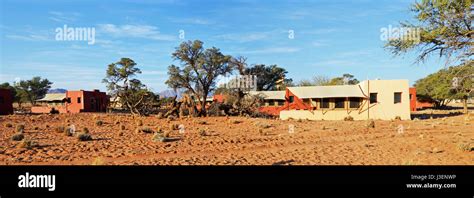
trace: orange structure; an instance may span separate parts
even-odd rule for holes
[[[66,94],[67,106],[66,104],[67,112],[71,113],[88,112],[106,112],[109,101],[109,99],[105,92],[100,92],[99,90],[89,91],[79,90],[81,91],[67,91]]]
[[[42,99],[38,100],[41,106],[35,106],[31,108],[32,113],[50,113],[54,112],[63,113],[69,113],[92,112],[106,112],[109,102],[109,98],[105,92],[100,92],[99,90],[89,91],[80,90],[78,91],[67,91],[66,93],[52,94],[48,94]]]
[[[14,114],[13,113],[13,97],[11,91],[8,89],[0,89],[0,115]]]
[[[410,89],[409,87],[409,92],[410,106],[410,110],[413,111],[417,111],[417,101],[416,92],[416,88],[412,87]]]

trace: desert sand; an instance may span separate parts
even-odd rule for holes
[[[162,119],[155,116],[139,117],[123,114],[80,113],[81,114],[31,115],[18,115],[0,116],[0,165],[217,165],[474,165],[474,153],[472,149],[474,142],[474,116],[455,115],[442,118],[403,121],[397,120],[388,121],[376,120],[374,129],[367,126],[368,121],[319,121],[293,120],[285,121],[274,119],[230,117],[180,118],[174,120]],[[86,126],[93,139],[89,141],[79,141],[76,135],[68,136],[63,132],[57,130],[58,126],[75,126],[77,135]],[[25,127],[23,135],[34,143],[32,148],[21,147],[21,141],[13,141],[12,137],[16,132],[16,127],[22,123]],[[135,130],[142,126],[156,131],[160,130],[169,133],[170,142],[153,141],[154,134]],[[104,122],[101,126],[96,125],[98,121]]]

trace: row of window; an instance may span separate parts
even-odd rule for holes
[[[394,104],[397,104],[402,102],[402,92],[394,92]],[[370,103],[373,104],[371,103],[376,103],[378,102],[377,98],[378,94],[376,93],[370,93]]]
[[[330,108],[341,109],[345,109],[347,104],[347,108],[359,108],[361,104],[362,100],[361,98],[348,98],[346,101],[346,98],[333,98],[323,99],[315,98],[313,99],[303,99],[303,102],[312,106],[313,107],[318,107],[324,109]],[[268,100],[265,102],[265,106],[283,106],[285,101],[283,100]],[[397,104],[402,102],[402,92],[395,92],[394,95],[394,104]],[[378,93],[370,93],[370,102],[371,104],[379,102],[378,101]],[[290,96],[289,101],[290,103],[294,102],[294,96]]]

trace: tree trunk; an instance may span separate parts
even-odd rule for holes
[[[466,96],[464,96],[462,100],[463,102],[463,113],[466,114],[468,113],[468,108],[467,103],[468,97]]]

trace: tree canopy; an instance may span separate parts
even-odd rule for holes
[[[201,108],[198,113],[202,116],[206,115],[205,105],[208,94],[214,90],[216,86],[216,81],[218,77],[232,72],[233,68],[232,64],[230,64],[231,60],[231,56],[222,54],[219,49],[214,47],[208,49],[204,49],[202,41],[197,40],[193,41],[182,42],[172,55],[173,59],[179,61],[181,66],[171,65],[168,68],[169,77],[165,84],[174,89],[181,88],[185,88],[188,92],[194,96],[196,96],[200,104]]]
[[[405,37],[400,37],[391,39],[386,43],[385,47],[395,55],[403,54],[409,51],[418,50],[419,54],[415,62],[423,62],[431,55],[437,54],[441,57],[447,58],[448,62],[451,60],[468,60],[473,54],[473,33],[472,24],[473,18],[472,13],[473,9],[471,0],[422,0],[421,2],[417,2],[412,5],[411,10],[415,15],[415,23],[407,22],[400,23],[401,26],[411,31],[406,34],[419,33],[419,40],[409,39]]]
[[[36,100],[43,98],[51,87],[53,83],[51,82],[47,79],[41,79],[43,78],[36,76],[38,77],[34,77],[30,80],[22,80],[18,82],[16,82],[14,86],[16,90],[17,94],[16,95],[20,98],[17,100],[23,101],[27,101],[34,105],[36,104]]]

